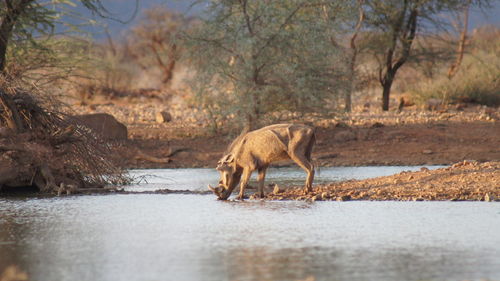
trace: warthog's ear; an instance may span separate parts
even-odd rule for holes
[[[234,162],[234,155],[232,154],[228,154],[226,155],[218,161],[217,165],[216,170],[222,171],[227,169],[228,167],[227,165],[233,162]]]
[[[232,163],[234,160],[234,155],[232,154],[228,154],[225,158],[224,162],[227,163]]]

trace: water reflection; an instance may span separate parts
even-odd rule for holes
[[[28,281],[29,279],[27,273],[23,271],[18,267],[14,265],[10,265],[3,270],[0,269],[0,280],[3,281]]]
[[[318,280],[433,280],[437,279],[460,280],[475,280],[484,277],[478,270],[476,266],[484,262],[492,262],[481,258],[474,264],[468,264],[463,262],[475,257],[459,249],[450,252],[446,249],[440,248],[428,249],[429,253],[424,254],[411,252],[404,248],[395,248],[379,250],[375,249],[362,249],[354,251],[343,250],[338,248],[307,247],[272,250],[265,248],[253,248],[233,249],[211,259],[214,261],[220,261],[225,270],[228,280],[267,280],[271,281],[284,280],[303,280],[307,279]],[[222,265],[214,263],[212,267],[219,267]],[[444,276],[438,273],[447,272]]]
[[[210,196],[176,195],[138,195],[84,196],[26,200],[0,199],[0,273],[9,265],[16,265],[34,280],[282,280],[400,280],[459,280],[500,279],[500,234],[500,204],[480,202],[315,202],[219,202]]]

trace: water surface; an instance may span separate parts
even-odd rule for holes
[[[0,198],[0,272],[9,265],[14,264],[29,274],[31,280],[257,280],[359,280],[500,280],[500,203],[496,202],[292,202],[267,202],[261,201],[227,202],[215,200],[214,195],[178,194],[130,194],[125,195],[76,196],[53,198]]]
[[[139,169],[130,171],[131,176],[139,183],[127,187],[126,189],[130,191],[149,191],[161,189],[203,191],[207,189],[207,184],[216,185],[219,179],[219,173],[214,169],[201,168],[197,169],[188,168],[190,169]],[[392,175],[404,171],[415,171],[424,166],[363,166],[361,167],[327,167],[317,170],[315,175],[314,184],[321,184],[350,179],[363,179],[381,176]],[[269,168],[266,175],[266,184],[276,183],[285,186],[294,186],[303,185],[307,174],[297,166],[285,168]],[[250,184],[255,186],[257,173],[253,172]],[[436,169],[445,166],[425,166],[430,169]]]

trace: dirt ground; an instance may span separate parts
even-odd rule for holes
[[[458,201],[500,201],[500,161],[480,163],[476,161],[463,161],[446,168],[431,170],[424,168],[417,172],[402,172],[395,175],[362,180],[354,180],[328,184],[315,187],[312,193],[304,194],[303,188],[291,188],[281,190],[275,187],[273,192],[268,193],[266,199],[271,200],[300,200],[321,201],[378,200],[414,201],[426,201],[430,200],[437,201],[447,200]]]
[[[313,194],[304,196],[301,191],[290,189],[286,191],[268,195],[267,199],[280,200],[480,200],[492,201],[500,199],[500,109],[475,106],[461,111],[451,110],[437,112],[420,111],[390,112],[359,112],[336,118],[294,120],[299,123],[303,122],[316,126],[317,141],[313,153],[313,158],[317,166],[414,165],[454,165],[450,168],[429,171],[425,170],[414,173],[402,173],[397,175],[360,181],[350,181],[317,187]],[[210,135],[202,124],[173,120],[172,122],[161,124],[146,122],[125,123],[129,131],[129,140],[115,143],[118,150],[117,154],[127,168],[160,168],[215,167],[216,163],[235,136],[224,134]],[[280,166],[294,165],[290,161],[275,165]]]
[[[444,121],[406,124],[374,121],[358,125],[353,125],[342,122],[332,122],[322,126],[316,125],[317,139],[313,154],[316,164],[320,166],[352,166],[375,165],[448,165],[464,160],[476,160],[481,162],[500,159],[500,123],[496,121],[487,121],[475,120],[470,122]],[[133,137],[129,141],[117,144],[123,152],[125,165],[130,168],[168,168],[191,167],[215,167],[217,161],[221,156],[234,137],[225,135],[208,136],[193,129],[184,136],[169,137],[165,136],[171,128],[157,128],[145,126],[129,126],[129,134]],[[169,158],[168,164],[160,161],[149,161],[143,157],[137,157],[135,148],[149,155],[153,155],[159,158]],[[278,165],[290,165],[294,163],[279,163]]]

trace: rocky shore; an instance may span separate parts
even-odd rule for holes
[[[474,161],[462,161],[449,167],[432,170],[424,168],[416,172],[402,172],[396,175],[360,180],[353,180],[316,186],[313,193],[304,194],[302,187],[283,189],[275,186],[272,192],[267,194],[266,200],[291,200],[322,201],[381,200],[407,201],[500,201],[500,161],[494,161],[482,163]]]

